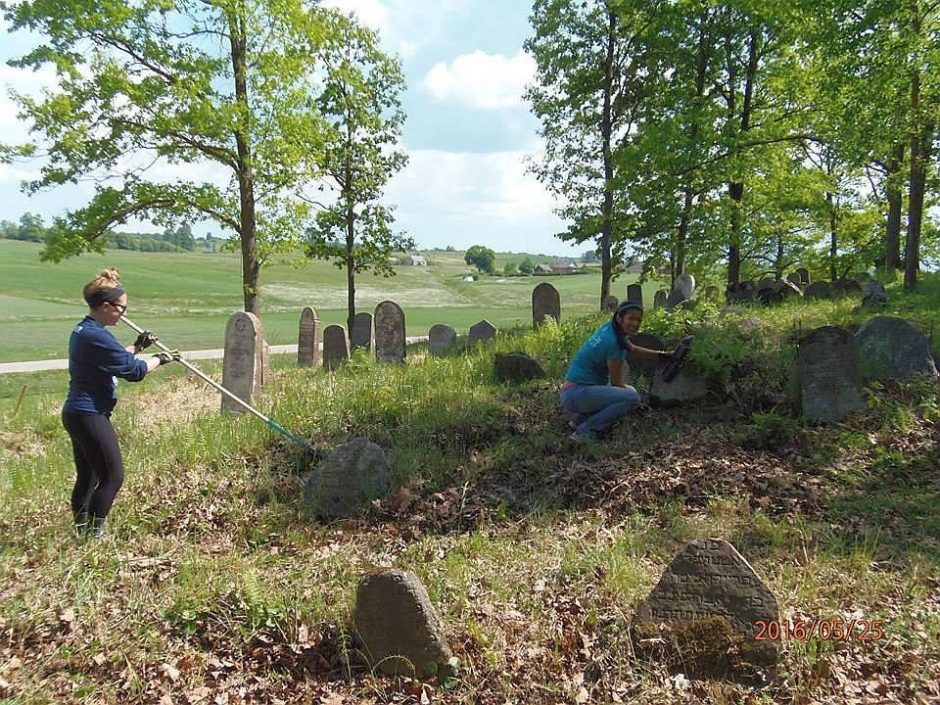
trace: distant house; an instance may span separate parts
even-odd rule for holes
[[[554,273],[552,267],[546,264],[538,264],[534,269],[534,274],[539,275],[544,275]]]
[[[569,274],[580,273],[580,269],[577,263],[569,260],[564,260],[555,263],[551,268],[554,273],[559,274]]]
[[[425,257],[421,255],[417,254],[411,254],[413,255],[408,255],[402,258],[401,263],[405,265],[416,266],[427,266],[427,261]]]
[[[467,275],[463,277],[463,281],[466,282],[474,282],[475,280],[474,276],[472,275]]]

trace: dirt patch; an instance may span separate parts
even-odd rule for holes
[[[169,423],[182,423],[213,413],[219,413],[220,405],[220,393],[208,387],[205,382],[190,373],[185,376],[168,380],[160,386],[158,397],[144,395],[133,400],[122,400],[121,404],[126,404],[134,411],[137,428],[148,431]]]

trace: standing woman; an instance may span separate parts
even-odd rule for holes
[[[77,476],[71,497],[71,504],[75,527],[80,534],[91,534],[101,539],[105,533],[106,518],[123,481],[123,467],[120,449],[110,417],[117,400],[116,393],[117,377],[135,382],[143,379],[148,372],[179,357],[164,352],[145,360],[139,360],[134,355],[157,341],[151,332],[145,331],[139,335],[132,346],[123,347],[106,327],[116,325],[127,309],[127,294],[121,285],[118,270],[109,269],[102,272],[84,287],[83,296],[90,309],[88,315],[73,328],[69,343],[69,392],[62,411],[62,422],[71,439]]]
[[[618,307],[610,320],[597,329],[582,346],[573,359],[566,374],[566,380],[560,389],[561,406],[573,414],[574,437],[589,437],[598,440],[608,428],[640,403],[640,396],[634,387],[625,384],[624,362],[629,359],[668,359],[673,353],[653,350],[632,344],[628,336],[637,333],[643,318],[643,307],[638,303],[627,301]]]

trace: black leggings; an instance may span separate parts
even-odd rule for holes
[[[78,414],[62,412],[62,422],[71,439],[77,475],[71,498],[72,512],[77,516],[84,511],[94,518],[104,518],[108,515],[115,497],[123,483],[124,476],[122,458],[115,431],[108,415],[100,414]]]

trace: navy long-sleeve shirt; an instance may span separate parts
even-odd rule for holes
[[[69,365],[70,379],[69,392],[63,410],[70,413],[87,414],[109,414],[117,403],[116,391],[117,377],[138,382],[148,373],[147,361],[139,360],[122,346],[113,335],[90,316],[86,316],[72,331],[69,343]]]

